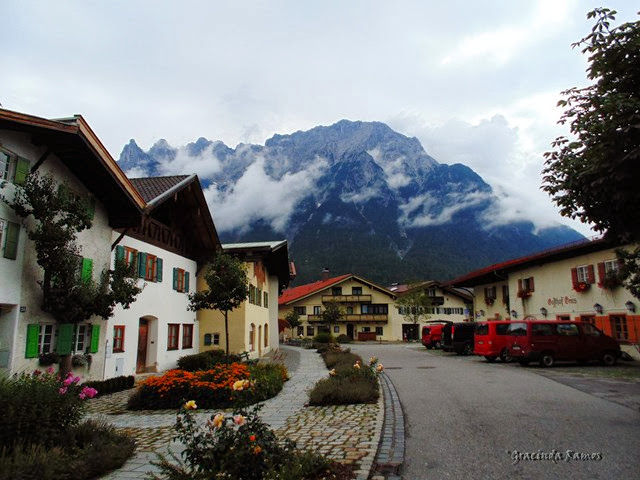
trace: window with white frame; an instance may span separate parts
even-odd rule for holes
[[[8,180],[9,178],[10,158],[9,154],[5,152],[0,150],[0,180]]]
[[[604,262],[605,270],[605,274],[608,276],[613,276],[618,274],[619,268],[619,264],[618,260],[608,260]]]
[[[38,352],[41,354],[48,353],[53,351],[55,336],[55,329],[53,324],[40,324],[39,328],[38,345]]]
[[[91,325],[85,324],[78,324],[74,326],[74,333],[72,343],[72,347],[74,352],[79,353],[84,353],[90,343]]]
[[[577,279],[579,283],[589,283],[589,273],[587,264],[582,266],[578,266],[576,270],[577,272]]]

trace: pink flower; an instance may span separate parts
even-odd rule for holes
[[[90,398],[88,399],[93,398],[97,395],[98,391],[94,388],[88,387],[85,386],[80,393],[79,396],[81,399]]]
[[[47,373],[49,374],[53,374],[54,372],[54,371],[53,367],[48,367],[46,370]]]
[[[242,415],[235,415],[233,418],[234,423],[239,426],[243,426],[246,422],[246,420],[244,416]]]
[[[66,386],[64,387],[59,388],[59,394],[63,395],[67,393],[67,388]]]

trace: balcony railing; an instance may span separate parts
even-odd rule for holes
[[[367,294],[365,295],[322,295],[322,303],[332,302],[345,303],[370,303],[372,300],[372,295]]]
[[[350,322],[357,323],[369,322],[384,323],[388,323],[388,314],[346,314],[336,323],[346,323]],[[307,321],[311,323],[318,323],[323,321],[320,315],[307,315]]]

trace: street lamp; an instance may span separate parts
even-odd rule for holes
[[[547,317],[548,312],[546,308],[545,307],[541,307],[543,308],[540,308],[540,312],[543,317]]]
[[[594,310],[599,314],[602,314],[603,312],[603,306],[598,303],[595,303],[593,306]]]
[[[631,301],[627,301],[625,304],[625,306],[629,312],[635,312],[635,304]]]

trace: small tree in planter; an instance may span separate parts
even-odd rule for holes
[[[225,330],[225,342],[226,362],[229,363],[229,346],[228,313],[242,304],[247,297],[249,292],[246,268],[243,262],[237,258],[219,251],[205,270],[204,276],[208,289],[189,294],[189,310],[194,311],[205,309],[219,310],[224,314]]]
[[[57,352],[60,356],[60,371],[63,376],[71,370],[71,341],[74,325],[95,316],[105,319],[110,318],[116,305],[121,304],[126,310],[141,291],[134,276],[133,265],[127,266],[123,260],[117,260],[113,270],[103,269],[99,282],[95,282],[92,275],[92,265],[80,256],[81,248],[76,244],[77,234],[92,227],[93,209],[89,201],[71,193],[70,189],[64,184],[58,185],[51,175],[39,176],[38,172],[28,175],[22,187],[17,189],[12,201],[0,195],[1,199],[6,203],[23,219],[34,218],[27,235],[34,243],[38,264],[43,270],[43,278],[38,281],[43,293],[41,309],[51,315],[59,324]]]
[[[291,311],[284,318],[288,325],[291,331],[291,338],[295,338],[293,333],[294,329],[299,327],[302,325],[302,321],[300,320],[300,316],[297,312],[293,311]]]

